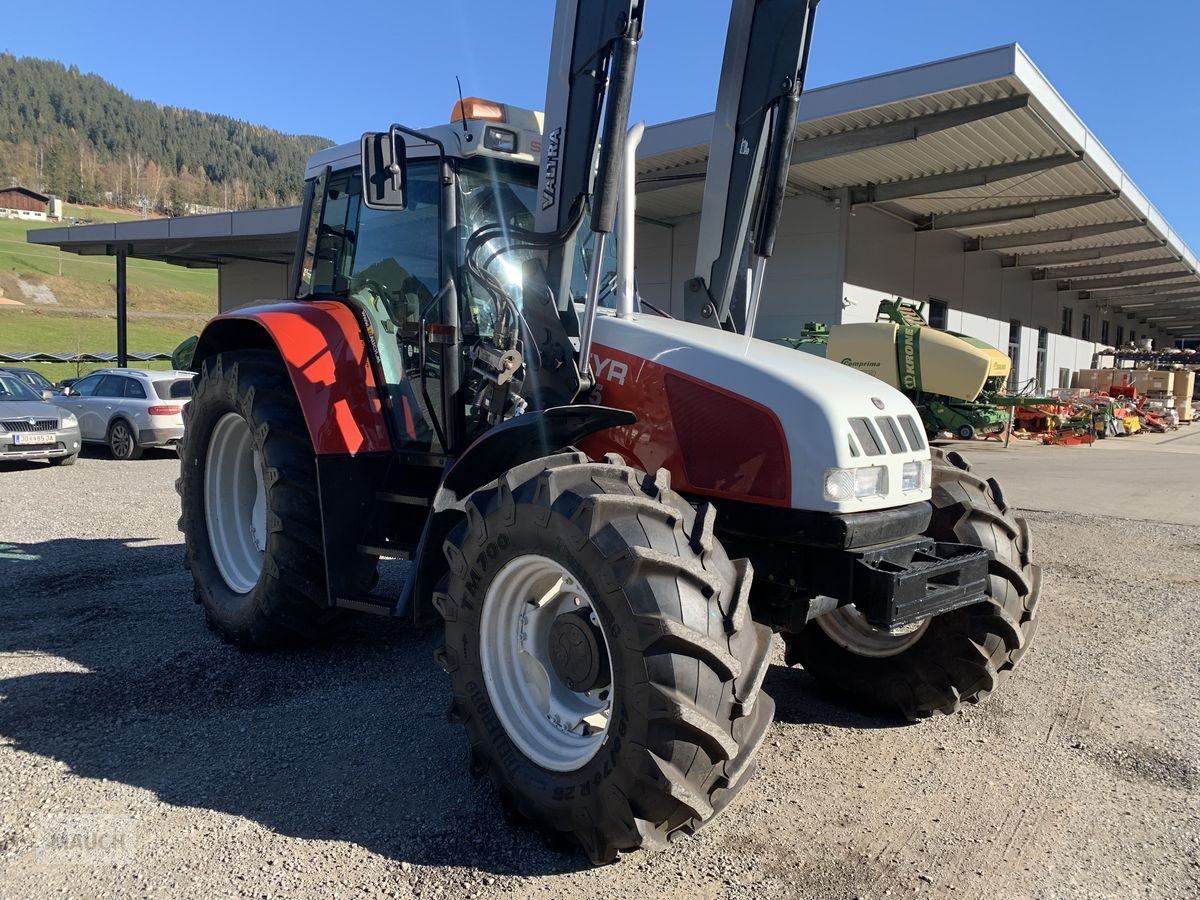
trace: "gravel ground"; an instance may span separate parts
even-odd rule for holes
[[[905,727],[844,708],[801,671],[774,666],[766,683],[780,710],[760,757],[758,774],[733,808],[703,833],[657,854],[634,853],[617,865],[590,870],[581,856],[547,851],[538,836],[504,824],[489,789],[468,777],[464,735],[444,720],[448,682],[431,660],[434,634],[408,632],[388,621],[366,618],[332,648],[270,656],[242,654],[222,645],[205,629],[181,564],[172,455],[119,464],[92,454],[68,470],[34,464],[0,467],[0,897],[230,896],[235,897],[755,897],[1200,897],[1200,630],[1193,612],[1200,593],[1200,528],[1054,512],[1030,515],[1045,580],[1041,632],[1018,672],[993,699],[956,716]],[[1180,455],[1180,478],[1195,477],[1194,460]]]

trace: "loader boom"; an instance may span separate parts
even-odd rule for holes
[[[685,317],[690,321],[751,333],[766,259],[771,257],[786,188],[799,101],[807,65],[817,0],[733,0],[714,119],[701,216],[695,275],[685,288]],[[750,288],[742,298],[735,298],[735,288],[743,279],[746,251],[753,274],[746,282]]]

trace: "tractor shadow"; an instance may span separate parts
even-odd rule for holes
[[[840,728],[867,730],[911,727],[912,723],[894,713],[879,710],[857,699],[823,684],[801,668],[778,665],[770,665],[762,687],[776,703],[775,722],[794,725],[823,725]]]
[[[547,875],[589,868],[582,853],[561,854],[545,848],[538,836],[505,824],[491,788],[467,775],[467,747],[461,727],[447,724],[448,683],[431,658],[435,635],[407,630],[397,621],[362,616],[330,646],[268,655],[238,652],[210,634],[191,598],[191,578],[182,570],[180,545],[109,539],[64,539],[32,544],[0,543],[0,653],[8,655],[7,671],[27,672],[0,679],[0,736],[16,750],[67,764],[74,777],[108,780],[151,790],[162,802],[245,817],[276,833],[297,838],[351,842],[392,860],[428,865],[472,867],[495,874]]]

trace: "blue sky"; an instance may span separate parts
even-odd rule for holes
[[[457,0],[342,0],[339,4],[309,0],[214,0],[188,5],[59,0],[52,18],[40,4],[6,4],[0,47],[17,54],[57,59],[102,76],[138,99],[226,114],[294,133],[317,133],[342,142],[398,119],[419,126],[445,120],[456,97],[454,75],[461,77],[465,92],[541,108],[554,3],[550,0]],[[1194,41],[1200,32],[1200,3],[1195,0],[1143,0],[1135,5],[1108,0],[996,0],[973,3],[945,0],[823,0],[819,8],[808,86],[819,86],[1017,41],[1191,247],[1200,253],[1200,76]],[[651,123],[712,110],[729,2],[722,0],[647,0],[646,34],[640,57],[634,115]]]

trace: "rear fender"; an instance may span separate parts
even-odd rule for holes
[[[287,370],[299,402],[316,455],[379,453],[393,449],[371,352],[361,325],[350,307],[335,301],[282,302],[239,309],[213,319],[202,332],[193,357],[193,367],[198,371],[206,358],[227,350],[272,349],[277,351]]]

